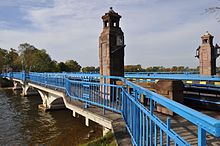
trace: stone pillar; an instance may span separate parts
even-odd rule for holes
[[[149,82],[151,83],[143,82],[136,82],[136,84],[154,92],[163,96],[170,99],[171,100],[173,100],[179,103],[183,103],[183,98],[184,85],[182,81],[178,80],[160,80],[156,83]],[[169,115],[173,116],[173,112],[162,106],[157,103],[156,110],[158,112]],[[146,97],[143,96],[145,95],[141,95],[141,97],[140,102],[145,106],[149,106],[149,102],[148,102]]]
[[[220,54],[220,48],[216,43],[216,46],[213,45],[213,36],[207,32],[201,37],[202,41],[202,45],[200,45],[196,51],[196,55],[195,57],[199,58],[199,70],[201,75],[215,75],[216,73],[216,59]]]
[[[155,86],[156,92],[161,95],[175,101],[179,103],[183,103],[184,98],[183,93],[184,89],[184,85],[182,81],[180,80],[161,80],[157,82]],[[157,104],[156,110],[159,112],[170,115],[173,115],[173,112],[169,110],[161,105]]]
[[[101,34],[99,38],[99,57],[100,71],[100,75],[107,76],[124,76],[124,46],[125,48],[124,41],[124,35],[119,25],[119,22],[121,17],[118,13],[114,12],[112,8],[110,8],[109,12],[102,16],[104,26]]]
[[[124,77],[124,46],[125,48],[124,41],[124,36],[123,32],[120,27],[119,22],[121,17],[118,13],[114,12],[112,8],[110,8],[109,12],[102,16],[103,24],[103,29],[99,38],[99,54],[100,74],[102,76],[119,76]],[[114,96],[112,92],[110,91],[113,90],[109,87],[101,87],[101,93],[105,93],[105,97],[107,94],[107,99],[109,99]],[[99,83],[106,84],[114,84],[117,82],[113,79],[107,79],[101,78]]]

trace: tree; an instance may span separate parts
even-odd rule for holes
[[[220,7],[216,6],[215,7],[211,7],[207,9],[206,8],[206,13],[214,14],[215,15],[218,22],[220,22]]]
[[[57,67],[58,65],[58,71],[61,72],[68,72],[68,70],[69,70],[67,65],[63,62],[59,62],[61,63],[58,63]]]
[[[79,63],[73,60],[69,60],[65,62],[65,64],[68,68],[68,72],[79,72],[81,68],[82,67],[78,64]]]
[[[18,48],[19,48],[20,58],[20,59],[22,66],[22,70],[29,71],[30,71],[30,67],[32,66],[31,61],[32,63],[32,58],[35,50],[36,50],[38,49],[34,47],[34,46],[27,43],[22,43],[24,44],[20,44]]]
[[[51,72],[55,70],[56,66],[52,66],[53,64],[53,63],[50,57],[46,52],[46,50],[42,49],[43,50],[38,50],[38,49],[33,51],[33,54],[31,54],[31,58],[30,63],[27,64],[29,65],[28,68],[29,71],[38,72]]]
[[[6,63],[8,66],[9,67],[13,70],[11,71],[20,71],[22,67],[21,63],[19,59],[19,55],[17,51],[18,50],[16,50],[12,48],[11,47],[6,56]]]
[[[82,72],[97,72],[95,67],[93,66],[86,66],[88,67],[83,67],[82,70]]]
[[[3,71],[4,67],[5,64],[6,66],[6,60],[7,50],[0,48],[0,71]]]
[[[56,62],[52,61],[51,57],[47,54],[46,50],[42,49],[38,49],[32,45],[31,45],[27,43],[23,43],[25,44],[20,44],[19,47],[20,56],[19,57],[23,67],[22,66],[23,70],[30,72],[50,72],[57,71]]]
[[[127,72],[143,72],[144,70],[141,66],[140,64],[136,65],[128,65],[124,67],[126,73]]]

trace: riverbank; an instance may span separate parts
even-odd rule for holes
[[[112,132],[108,132],[104,137],[99,138],[87,143],[80,145],[81,146],[115,146],[117,145],[116,142],[115,138]]]

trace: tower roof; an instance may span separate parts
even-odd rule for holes
[[[104,16],[102,16],[103,21],[104,20],[111,19],[120,19],[121,17],[119,14],[114,11],[112,7],[110,7],[110,9],[107,14],[106,12]]]
[[[209,36],[213,37],[207,30],[206,33],[202,36]]]
[[[113,8],[111,7],[110,7],[109,13],[115,13],[117,12],[114,12]]]

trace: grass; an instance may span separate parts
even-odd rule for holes
[[[79,145],[82,146],[116,146],[116,142],[114,136],[112,132],[108,132],[105,136],[94,140],[85,144]]]

